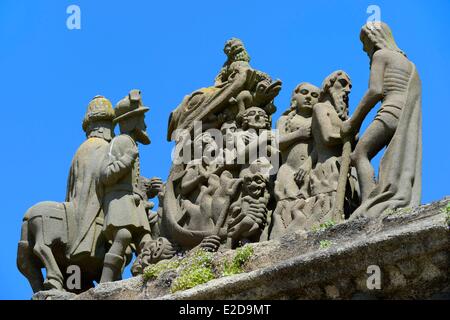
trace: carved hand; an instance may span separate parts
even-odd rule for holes
[[[306,139],[311,137],[311,126],[301,126],[303,127],[299,127],[297,132],[298,132],[299,137],[304,138]]]
[[[158,212],[152,211],[151,210],[148,212],[148,216],[149,224],[152,225],[156,224],[159,218],[158,214],[156,213]]]
[[[254,140],[258,137],[256,133],[251,131],[247,131],[242,134],[242,137],[245,143],[247,144]]]
[[[158,241],[161,241],[163,245],[162,248],[161,253],[158,260],[157,261],[168,259],[171,259],[176,253],[176,251],[174,247],[170,241],[165,238],[161,237],[162,238],[158,238]]]
[[[204,180],[202,181],[207,181],[209,179],[210,173],[210,172],[201,165],[200,164],[198,168],[199,172],[199,176]]]
[[[213,252],[217,251],[220,246],[220,237],[216,235],[210,235],[212,236],[205,237],[200,244],[200,247],[207,251],[212,252]]]
[[[294,177],[295,181],[299,187],[303,183],[307,173],[307,171],[302,168],[301,168],[296,172]]]
[[[148,191],[150,195],[155,196],[163,190],[164,183],[161,178],[157,177],[154,177],[150,179],[150,186],[149,191]]]

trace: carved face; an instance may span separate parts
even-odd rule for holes
[[[137,122],[135,129],[136,135],[136,140],[141,143],[141,144],[146,145],[150,144],[150,139],[146,130],[147,127],[145,121],[145,114],[143,114],[139,116],[138,115]]]
[[[298,86],[294,91],[292,96],[291,103],[296,108],[297,112],[304,110],[312,110],[312,108],[318,101],[320,92],[319,88],[311,84],[307,83],[303,83]]]
[[[369,58],[372,59],[374,52],[376,51],[376,47],[374,43],[369,38],[365,32],[362,32],[361,37],[362,38],[360,38],[363,45],[363,51],[366,52]]]
[[[257,199],[264,196],[264,194],[266,186],[266,181],[262,175],[260,174],[249,174],[244,176],[243,181],[243,194],[248,195],[249,195],[253,198]]]
[[[246,50],[241,40],[234,38],[229,40],[228,40],[226,44],[225,43],[224,51],[230,61],[249,61],[250,59]]]
[[[269,128],[270,123],[268,117],[266,113],[263,109],[256,107],[252,107],[248,109],[244,112],[243,119],[243,127],[247,129],[253,129],[257,130],[261,129],[265,129]]]
[[[277,80],[273,82],[268,79],[264,79],[257,84],[255,92],[256,92],[255,97],[257,100],[257,102],[262,104],[264,103],[268,103],[271,101],[277,96],[281,89],[282,84],[280,80]]]
[[[226,122],[222,125],[221,130],[221,132],[223,136],[225,144],[225,146],[234,146],[235,142],[235,133],[237,129],[236,123],[233,121],[229,121],[231,122]]]
[[[198,154],[200,154],[209,158],[213,158],[215,155],[218,147],[216,142],[213,138],[209,132],[204,132],[196,137],[194,141],[194,148],[196,148],[197,152],[202,152]]]
[[[336,80],[333,85],[329,90],[330,93],[334,101],[335,108],[342,120],[348,118],[348,108],[349,96],[352,86],[350,80],[345,73],[342,73]]]

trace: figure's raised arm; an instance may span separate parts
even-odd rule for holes
[[[354,133],[358,132],[364,120],[367,115],[376,104],[383,98],[383,94],[384,72],[386,65],[386,53],[384,50],[380,50],[374,53],[371,66],[370,78],[369,83],[369,87],[360,102],[352,116],[350,120],[348,120],[347,128],[343,129],[344,133],[348,133],[349,130]]]

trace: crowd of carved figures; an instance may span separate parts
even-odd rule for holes
[[[275,123],[272,118],[276,110],[275,99],[282,87],[281,81],[251,67],[249,55],[241,40],[234,38],[227,41],[224,48],[226,61],[211,86],[197,90],[186,96],[170,115],[167,138],[175,144],[173,164],[166,182],[158,178],[148,179],[140,175],[139,145],[151,144],[146,131],[145,115],[149,109],[143,104],[140,90],[133,90],[113,107],[108,99],[98,95],[89,103],[82,126],[87,138],[76,152],[70,169],[65,202],[41,202],[30,208],[24,216],[17,260],[19,269],[28,279],[34,291],[53,289],[66,289],[66,267],[77,264],[82,272],[82,286],[75,291],[84,291],[96,283],[121,280],[123,269],[134,260],[131,273],[138,274],[147,266],[198,246],[206,250],[234,249],[247,243],[277,239],[290,232],[307,232],[320,224],[381,215],[385,210],[419,205],[421,188],[421,85],[415,66],[397,46],[389,28],[384,22],[366,24],[359,35],[370,61],[370,79],[368,89],[353,113],[349,116],[349,97],[352,87],[351,77],[342,70],[331,72],[319,87],[303,81],[294,88],[290,104]],[[380,107],[374,119],[362,133],[360,128],[369,111],[380,102]],[[370,160],[385,147],[377,180]],[[159,206],[148,200],[157,197]],[[117,124],[119,134],[113,133]],[[40,271],[46,269],[45,279]]]

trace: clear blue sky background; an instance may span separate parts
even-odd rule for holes
[[[359,30],[368,17],[366,10],[371,3],[380,6],[382,19],[391,26],[398,44],[416,64],[423,82],[423,203],[427,203],[449,194],[450,169],[449,127],[450,123],[449,83],[450,69],[450,2],[446,0],[421,1],[339,0],[297,1],[151,1],[93,1],[81,0],[35,1],[1,0],[0,5],[0,71],[2,141],[0,163],[2,181],[0,193],[2,218],[0,237],[2,260],[0,264],[0,299],[29,299],[32,293],[27,281],[16,269],[16,252],[22,218],[27,208],[42,200],[63,201],[70,162],[76,150],[85,138],[81,129],[81,121],[91,98],[99,93],[108,97],[114,104],[132,88],[142,89],[144,101],[151,109],[148,115],[148,129],[152,139],[152,145],[141,148],[143,175],[167,177],[171,162],[170,156],[172,145],[165,140],[168,116],[185,95],[198,88],[210,85],[225,59],[222,50],[225,41],[233,36],[243,40],[252,58],[252,65],[283,81],[283,88],[276,101],[279,110],[275,118],[288,106],[292,89],[300,82],[307,81],[320,85],[325,76],[337,69],[346,69],[354,82],[350,100],[352,112],[368,85],[369,62],[359,40]],[[66,26],[66,8],[73,3],[81,7],[81,30],[68,30]]]

